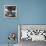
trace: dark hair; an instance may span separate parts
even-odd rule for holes
[[[9,6],[6,8],[10,11],[15,10],[17,8],[14,6]]]

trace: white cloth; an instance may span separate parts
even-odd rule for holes
[[[22,34],[21,40],[23,38],[27,38],[28,36],[27,37],[28,31],[29,30],[21,30]]]
[[[41,40],[39,41],[44,40],[45,40],[45,39],[43,35],[32,35],[31,38],[32,36],[32,41],[36,41]]]

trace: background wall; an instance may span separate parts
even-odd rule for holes
[[[12,32],[16,32],[17,37],[18,35],[18,32],[17,25],[19,21],[18,18],[19,20],[18,16],[15,18],[8,18],[4,16],[4,5],[15,5],[19,6],[17,5],[18,3],[18,2],[14,0],[0,0],[0,44],[7,44],[9,42],[8,37],[9,33]],[[15,41],[17,44],[18,42],[17,38],[18,40],[18,36]]]
[[[18,32],[17,28],[17,24],[46,24],[46,0],[0,0],[0,44],[3,43],[8,43],[8,41],[7,37],[10,32],[16,32],[17,33]],[[12,5],[16,5],[17,7],[17,17],[15,18],[11,18],[13,19],[9,18],[9,19],[4,17],[4,5],[8,5],[6,4],[10,5],[8,4]],[[16,41],[17,43],[17,40]]]
[[[21,15],[20,20],[21,24],[46,24],[46,0],[22,0],[24,1],[21,1],[25,3],[21,4]]]

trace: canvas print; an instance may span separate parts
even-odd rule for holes
[[[38,41],[46,41],[46,25],[20,25],[20,40],[25,40]]]
[[[7,17],[16,17],[17,15],[17,10],[15,5],[4,5],[4,15]]]
[[[19,40],[20,44],[18,45],[23,46],[35,46],[33,45],[37,46],[38,45],[39,46],[44,44],[42,43],[46,43],[46,25],[37,25],[25,24],[19,24],[18,27],[18,32],[19,30],[18,34],[19,33],[18,37],[19,35]],[[45,44],[45,46],[46,46],[46,45]]]

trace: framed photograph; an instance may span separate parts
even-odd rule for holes
[[[16,5],[4,5],[4,16],[7,17],[16,17],[17,15],[17,10]]]
[[[22,24],[21,26],[21,23],[18,27],[18,31],[20,32],[17,32],[21,34],[19,35],[20,37],[19,38],[21,42],[21,40],[25,40],[38,41],[46,41],[46,25],[27,25],[29,24],[25,25],[27,24]]]

